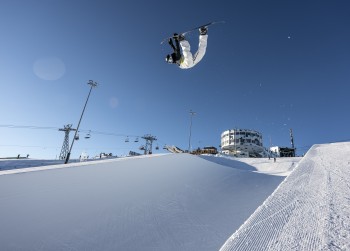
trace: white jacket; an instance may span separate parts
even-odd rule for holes
[[[190,50],[190,45],[188,41],[186,40],[180,41],[180,45],[182,50],[182,56],[180,60],[180,64],[179,67],[183,69],[187,69],[192,67],[196,65],[204,56],[206,51],[208,35],[200,35],[199,38],[199,43],[197,52],[193,56]]]

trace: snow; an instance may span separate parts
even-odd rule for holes
[[[267,158],[255,159],[250,158],[240,159],[218,156],[195,156],[187,154],[164,154],[112,159],[78,163],[11,169],[18,161],[0,161],[0,221],[0,243],[3,250],[190,250],[273,250],[349,250],[350,228],[350,201],[349,197],[350,155],[350,143],[314,145],[303,158],[279,158],[275,161]]]
[[[263,173],[271,175],[284,176],[288,176],[295,167],[297,163],[301,160],[301,157],[286,158],[276,159],[276,163],[272,164],[273,158],[270,159],[266,158],[240,158],[228,157],[224,155],[218,156],[203,155],[202,158],[215,162],[222,165],[232,167],[237,169],[254,171],[259,173]]]
[[[0,159],[0,171],[7,170],[12,170],[17,169],[34,167],[43,166],[53,165],[62,164],[64,163],[64,160],[49,160],[41,159],[43,160],[31,159]],[[4,172],[0,172],[0,175],[6,173]],[[13,171],[10,173],[14,173]]]
[[[324,145],[314,145],[295,169],[276,190],[226,242],[220,251],[236,250],[350,250],[350,199],[349,195],[350,189],[350,143],[337,143]]]
[[[285,177],[268,175],[221,165],[190,154],[169,154],[149,157],[143,156],[91,162],[84,162],[65,165],[35,167],[2,171],[0,177],[0,241],[4,250],[34,250],[39,249],[48,250],[75,249],[82,250],[218,250],[225,241],[255,210],[274,190]]]

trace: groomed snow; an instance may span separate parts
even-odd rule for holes
[[[273,159],[263,158],[237,158],[224,156],[220,156],[202,155],[201,157],[210,161],[212,161],[221,165],[232,167],[236,169],[246,170],[255,171],[253,172],[263,173],[271,175],[284,176],[288,176],[294,169],[297,164],[302,158],[300,157],[276,158],[276,163]]]
[[[350,142],[313,146],[295,169],[278,188],[234,234],[229,238],[220,251],[255,250],[350,250]]]
[[[158,250],[218,250],[232,233],[237,230],[265,199],[272,193],[285,177],[260,173],[257,162],[255,167],[243,161],[226,159],[221,165],[219,158],[201,157],[184,154],[169,154],[157,156],[128,158],[53,166],[35,167],[12,170],[0,171],[0,200],[0,241],[2,250]],[[293,162],[280,158],[275,164],[272,160],[260,159],[272,166],[275,173],[281,173],[292,166],[297,165],[298,159]]]
[[[0,171],[0,241],[2,250],[217,250],[350,250],[350,143],[346,142],[313,146],[303,158],[279,158],[275,161],[266,159],[238,159],[210,156],[194,156],[186,154],[174,154],[117,159]],[[10,165],[3,169],[11,169]]]

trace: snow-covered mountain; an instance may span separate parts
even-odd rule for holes
[[[350,159],[347,155],[350,149],[350,143],[335,144],[314,146],[304,158],[278,158],[276,162],[268,159],[237,159],[209,156],[195,156],[187,154],[172,154],[113,159],[101,161],[37,167],[0,171],[0,242],[3,250],[208,250],[254,250],[285,250],[292,249],[291,242],[299,250],[308,250],[338,246],[342,248],[349,248],[344,241],[349,235],[349,201],[344,193],[349,190],[348,180]],[[309,236],[312,240],[307,242]]]

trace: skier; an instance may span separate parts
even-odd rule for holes
[[[199,43],[197,52],[193,56],[190,50],[190,45],[189,43],[182,34],[179,35],[175,33],[173,37],[175,43],[175,47],[171,37],[168,42],[172,48],[174,52],[172,54],[168,54],[165,59],[170,64],[176,64],[182,69],[186,69],[191,68],[197,64],[204,56],[206,51],[208,34],[207,36],[207,27],[202,27],[198,29],[200,34],[199,37]],[[181,45],[182,55],[180,49]]]

